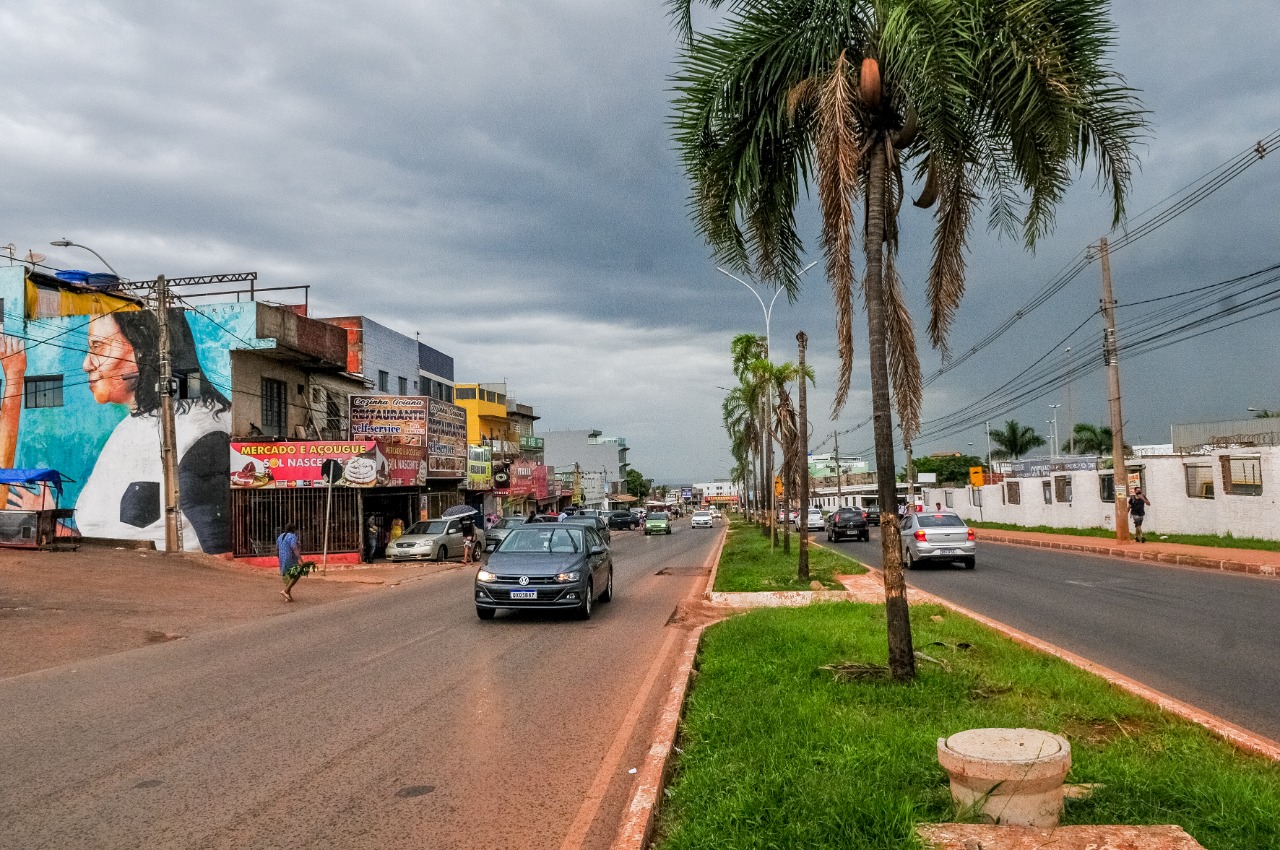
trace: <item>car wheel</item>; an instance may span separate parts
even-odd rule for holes
[[[593,600],[593,587],[590,581],[587,582],[583,599],[576,611],[578,619],[585,620],[589,620],[592,614]]]
[[[914,557],[909,550],[905,549],[904,550],[903,564],[905,569],[910,570],[914,569],[915,565],[915,561]]]
[[[448,556],[448,551],[447,546],[442,545],[437,550],[435,558],[436,562],[442,562],[446,560]]]
[[[614,574],[612,566],[610,566],[607,581],[606,587],[600,596],[600,601],[603,603],[607,603],[611,601],[613,597]]]
[[[972,557],[963,560],[963,564],[965,569],[970,570],[974,569],[976,565],[976,559]]]
[[[476,606],[476,614],[480,620],[490,620],[494,619],[496,613],[496,609]]]
[[[827,533],[827,539],[829,542],[833,542],[835,538],[834,538],[832,530],[828,530]]]

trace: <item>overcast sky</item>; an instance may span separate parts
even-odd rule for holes
[[[682,483],[724,477],[732,463],[720,419],[721,387],[731,386],[728,345],[737,332],[763,332],[763,311],[751,293],[717,271],[686,215],[687,185],[669,140],[670,80],[678,43],[660,0],[414,0],[347,3],[45,0],[2,7],[0,158],[5,213],[0,242],[45,253],[55,267],[100,270],[91,254],[47,245],[62,237],[91,246],[129,279],[256,270],[261,286],[308,285],[314,315],[364,314],[454,356],[458,382],[507,380],[510,396],[534,407],[546,429],[591,428],[628,438],[633,466],[659,482]],[[1152,114],[1129,209],[1138,214],[1280,128],[1280,81],[1273,69],[1280,8],[1273,0],[1240,0],[1222,14],[1192,0],[1125,0],[1114,8],[1118,34],[1115,62]],[[1280,262],[1280,155],[1279,150],[1188,213],[1113,257],[1116,297],[1123,304],[1225,280]],[[1168,443],[1171,423],[1247,417],[1247,406],[1279,408],[1277,313],[1121,363],[1129,443]],[[1057,228],[1033,256],[978,229],[971,240],[968,292],[951,341],[960,354],[1017,310],[1110,226],[1089,167],[1059,212]],[[1004,337],[927,388],[924,425],[986,394],[1047,353],[1096,309],[1101,288],[1095,262],[1046,304],[1023,318]],[[832,430],[850,431],[869,414],[863,315],[856,318],[858,361],[850,403],[835,424],[828,419],[835,369],[831,294],[819,267],[809,273],[799,302],[776,301],[771,328],[774,351],[793,358],[796,331],[807,331],[818,384],[809,397],[816,446]],[[920,308],[931,221],[927,213],[905,210],[901,269],[913,305]],[[992,427],[1011,417],[1044,433],[1055,402],[1063,440],[1069,428],[1064,389],[992,414]],[[1072,383],[1069,395],[1074,420],[1106,423],[1105,379],[1097,372]],[[983,426],[918,443],[917,453],[986,450]],[[840,437],[845,453],[871,447],[869,426]],[[916,320],[926,374],[942,362],[926,345],[922,310]],[[812,259],[818,259],[816,218],[802,214]],[[1099,359],[1076,345],[1071,357]]]

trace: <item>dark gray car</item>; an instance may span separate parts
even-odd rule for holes
[[[486,531],[487,547],[491,550],[515,528],[522,526],[526,521],[525,516],[508,516],[498,521]]]
[[[595,600],[608,603],[613,597],[613,566],[609,547],[593,526],[567,523],[529,523],[511,531],[476,574],[474,592],[477,616],[483,620],[492,619],[499,608],[550,609],[571,609],[582,619],[590,619]]]

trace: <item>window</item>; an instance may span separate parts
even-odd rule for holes
[[[281,381],[264,377],[261,382],[261,428],[265,435],[279,437],[286,436],[288,420],[287,413],[287,388],[285,383]]]
[[[948,508],[954,508],[954,491],[950,490],[944,490],[944,505]]]
[[[1113,474],[1099,475],[1099,493],[1100,501],[1110,503],[1115,501],[1115,497],[1114,478]]]
[[[456,399],[461,400],[475,400],[477,397],[475,388],[456,388],[455,393]]]
[[[378,389],[382,392],[389,392],[389,373],[383,370],[378,370]]]
[[[1020,504],[1020,482],[1005,482],[1005,495],[1007,504],[1017,505]]]
[[[971,505],[975,507],[982,507],[982,489],[979,487],[970,487],[969,489]]]
[[[1235,456],[1220,456],[1224,494],[1256,496],[1262,495],[1261,465],[1261,455]]]
[[[1214,499],[1214,487],[1212,471],[1212,466],[1208,464],[1184,464],[1184,471],[1186,494],[1188,498]]]
[[[24,382],[24,404],[27,409],[59,407],[63,406],[63,375],[41,376],[26,378]]]
[[[404,396],[408,394],[408,382],[406,377],[398,377],[398,391],[399,395]]]
[[[1053,480],[1054,482],[1055,498],[1058,503],[1070,503],[1072,500],[1072,480],[1071,476],[1055,476]]]
[[[328,397],[325,403],[325,427],[327,439],[341,439],[345,436],[342,432],[342,419],[341,410],[338,401],[332,397]]]
[[[1043,502],[1047,505],[1052,503],[1052,485],[1050,480],[1044,479],[1042,482],[1042,488]]]

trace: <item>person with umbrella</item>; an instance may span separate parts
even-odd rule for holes
[[[477,541],[477,532],[474,521],[475,515],[479,513],[476,509],[466,505],[456,505],[445,510],[442,514],[442,518],[451,518],[458,517],[461,521],[461,531],[463,538],[463,557],[462,564],[467,565],[475,563],[479,560],[475,556]]]

